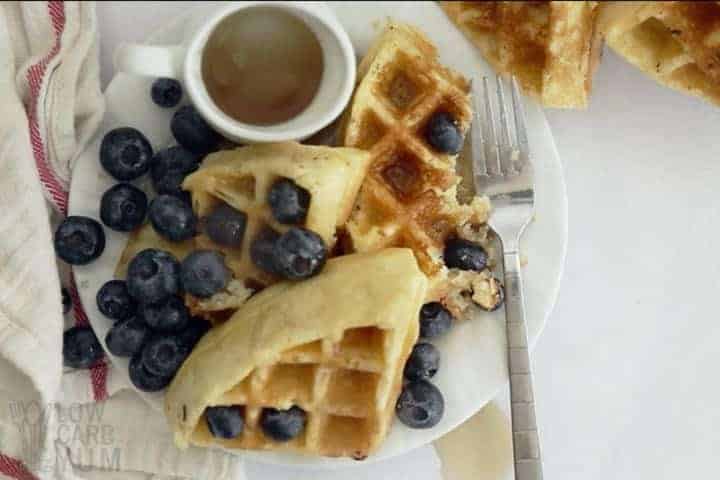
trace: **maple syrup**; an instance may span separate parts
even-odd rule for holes
[[[241,10],[222,20],[212,33],[204,49],[202,59],[202,76],[209,95],[220,110],[237,121],[255,125],[270,125],[285,122],[302,113],[312,101],[318,90],[322,78],[324,66],[322,48],[315,34],[301,19],[281,9],[270,7],[255,7]]]

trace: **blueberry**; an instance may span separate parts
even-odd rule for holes
[[[450,154],[455,154],[459,153],[463,145],[463,137],[454,118],[449,113],[443,112],[438,112],[431,117],[427,125],[425,133],[428,143],[435,149],[440,152]]]
[[[448,268],[457,268],[463,270],[469,270],[480,271],[487,268],[488,254],[480,244],[467,240],[459,238],[449,239],[445,246],[444,253],[444,261]]]
[[[250,256],[253,263],[260,269],[273,274],[277,273],[275,262],[274,249],[276,243],[280,236],[280,234],[268,227],[261,230],[252,242],[250,249]]]
[[[425,380],[410,381],[405,385],[400,395],[396,404],[396,413],[400,421],[407,426],[411,428],[422,429],[430,428],[436,425],[442,418],[444,411],[444,400],[440,391],[432,384]]]
[[[246,228],[247,222],[247,215],[243,212],[235,209],[226,203],[222,203],[215,208],[206,218],[205,225],[205,231],[209,238],[219,245],[234,247],[238,247],[241,245]]]
[[[72,306],[72,301],[70,295],[68,291],[64,286],[61,290],[62,298],[63,310],[63,314],[67,314],[70,310]]]
[[[129,264],[127,276],[127,287],[130,295],[138,301],[144,303],[158,303],[173,295],[177,294],[180,290],[180,264],[173,255],[165,251],[154,249],[145,249],[137,254]]]
[[[189,312],[182,299],[176,296],[171,296],[162,302],[154,304],[143,304],[140,309],[140,316],[150,328],[157,331],[164,332],[179,332],[186,328],[189,322]]]
[[[299,227],[292,227],[278,238],[274,245],[273,252],[275,266],[277,273],[288,279],[295,280],[307,278],[319,273],[327,260],[327,248],[321,237],[312,231]]]
[[[148,372],[161,377],[173,377],[189,354],[191,350],[182,341],[179,336],[173,335],[163,336],[157,335],[152,337],[147,341],[142,349],[142,361],[143,365]]]
[[[162,376],[156,375],[150,372],[144,367],[142,359],[142,353],[138,352],[132,357],[129,364],[129,377],[135,387],[144,392],[156,392],[162,390],[168,386],[172,380],[172,376]]]
[[[419,316],[420,328],[420,338],[435,338],[447,332],[451,328],[453,320],[452,314],[439,302],[430,302],[422,306]]]
[[[98,291],[96,296],[96,300],[98,308],[102,314],[109,318],[117,320],[123,320],[131,317],[135,315],[137,308],[137,303],[131,296],[128,291],[126,282],[119,280],[112,280],[105,283]]]
[[[57,229],[54,236],[54,244],[57,255],[66,262],[72,265],[84,265],[89,263],[98,258],[104,250],[105,246],[105,235],[102,227],[99,222],[91,218],[82,216],[68,216],[62,222]]]
[[[198,156],[181,146],[172,146],[156,153],[153,159],[150,172],[154,189],[159,194],[168,194],[178,196],[183,195],[182,184],[186,176],[199,168],[199,160]]]
[[[117,231],[126,232],[132,231],[143,223],[147,210],[147,197],[145,193],[133,185],[126,183],[121,183],[112,187],[105,192],[101,198],[100,211],[100,217],[103,223],[110,228]]]
[[[158,78],[152,83],[151,90],[151,97],[154,103],[163,108],[171,108],[176,106],[180,102],[182,95],[182,88],[180,82],[171,78]]]
[[[105,342],[108,349],[112,354],[122,357],[131,357],[140,351],[146,341],[151,336],[151,331],[143,321],[136,317],[132,317],[127,319],[117,321],[108,332],[105,338]]]
[[[182,281],[185,291],[198,297],[207,298],[224,289],[230,280],[230,272],[225,265],[223,256],[219,253],[215,251],[205,250],[198,250],[187,256],[182,263],[181,272]]]
[[[191,206],[182,200],[174,196],[168,195],[160,195],[151,202],[149,210],[149,216],[151,224],[157,233],[168,240],[175,242],[183,241],[189,239],[195,235],[197,221]]]
[[[75,326],[65,331],[63,335],[63,346],[62,350],[64,362],[64,365],[74,368],[89,368],[103,357],[104,353],[100,344],[92,329],[86,326],[85,327]]]
[[[178,334],[183,343],[188,346],[191,350],[210,329],[211,326],[209,322],[199,317],[191,317],[186,328]]]
[[[264,408],[261,414],[260,423],[263,431],[265,435],[276,441],[283,442],[288,441],[296,437],[301,433],[305,426],[306,420],[306,412],[296,405],[287,410],[279,410],[272,408]]]
[[[216,149],[221,139],[219,135],[215,132],[194,107],[190,105],[186,105],[177,110],[172,118],[170,126],[173,135],[179,144],[196,154],[204,155]]]
[[[421,342],[415,345],[406,363],[404,370],[404,376],[409,380],[415,380],[430,379],[436,374],[439,367],[440,357],[439,352],[435,346],[429,343]]]
[[[282,224],[300,224],[304,222],[307,214],[310,201],[310,193],[290,179],[285,178],[277,181],[272,185],[268,194],[268,203],[276,220]]]
[[[206,408],[205,413],[208,427],[212,435],[217,438],[231,439],[237,437],[243,432],[244,426],[243,409],[239,406],[216,406]]]
[[[105,135],[102,141],[100,149],[100,162],[104,169],[117,180],[124,181],[130,181],[138,178],[146,173],[149,169],[153,154],[152,148],[146,137],[139,131],[130,127],[121,127],[112,130]]]

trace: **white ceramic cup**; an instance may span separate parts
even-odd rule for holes
[[[134,44],[120,44],[115,52],[114,61],[116,71],[147,76],[174,78],[183,81],[185,90],[193,104],[212,127],[225,136],[238,142],[255,143],[305,139],[325,127],[338,117],[350,100],[355,82],[356,70],[356,60],[353,47],[348,36],[328,6],[323,2],[246,1],[228,3],[207,18],[199,20],[181,45],[169,46],[158,46]],[[210,35],[222,20],[237,11],[258,6],[276,8],[292,14],[303,21],[316,36],[322,49],[324,66],[321,82],[313,100],[300,114],[284,122],[270,125],[254,125],[241,122],[227,115],[215,105],[204,84],[201,73],[202,55]]]

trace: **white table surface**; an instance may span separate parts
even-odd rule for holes
[[[648,479],[709,478],[717,476],[715,460],[720,439],[720,387],[716,371],[720,340],[720,320],[715,306],[720,299],[720,264],[716,236],[720,236],[720,172],[719,109],[657,85],[607,50],[595,79],[591,107],[586,112],[548,111],[548,116],[567,175],[570,220],[568,258],[558,304],[535,350],[536,393],[546,479]],[[103,82],[111,77],[111,51],[118,41],[141,40],[167,17],[184,9],[190,2],[150,2],[140,3],[108,2],[98,4]],[[417,464],[416,457],[381,466],[373,478],[429,478],[426,472],[406,470]],[[262,477],[262,466],[254,471]]]

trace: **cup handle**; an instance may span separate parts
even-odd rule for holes
[[[144,76],[165,77],[179,79],[182,75],[182,66],[185,55],[185,49],[181,46],[157,46],[123,43],[116,48],[113,61],[116,71]]]

